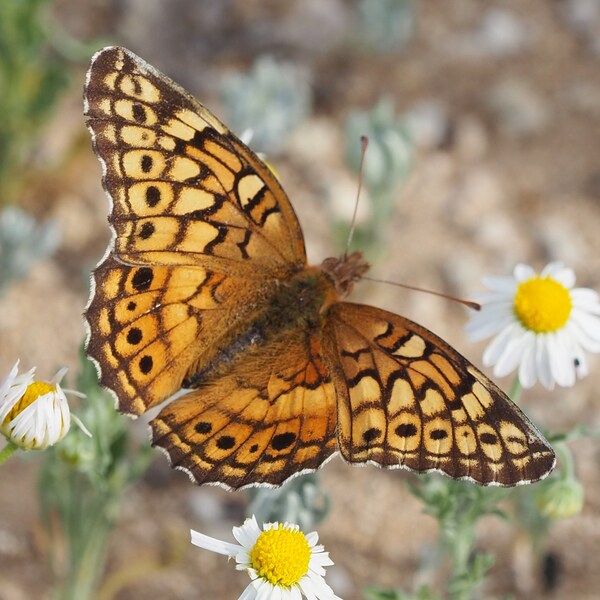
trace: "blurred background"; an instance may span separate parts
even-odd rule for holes
[[[518,261],[540,268],[555,259],[575,268],[580,285],[598,289],[600,268],[600,9],[599,0],[452,0],[447,2],[387,0],[1,0],[0,5],[0,374],[6,374],[18,356],[24,369],[37,364],[39,376],[48,378],[62,365],[76,372],[91,270],[103,254],[110,237],[100,169],[82,115],[82,89],[89,58],[109,43],[126,46],[183,86],[240,135],[251,136],[250,146],[266,155],[288,193],[303,227],[311,264],[342,252],[357,191],[361,133],[370,137],[356,246],[365,248],[373,267],[370,275],[465,297],[482,289],[480,278],[488,274],[508,275]],[[189,546],[189,527],[229,541],[232,527],[241,523],[251,498],[246,494],[194,486],[157,452],[149,470],[125,495],[109,545],[102,599],[141,600],[149,597],[235,599],[248,581],[223,558]],[[411,589],[426,580],[440,592],[440,582],[422,567],[437,536],[436,524],[404,486],[411,473],[350,468],[335,458],[321,472],[318,490],[329,499],[330,511],[317,528],[335,563],[326,580],[346,600],[359,600],[366,585]],[[480,598],[598,598],[600,594],[600,470],[597,444],[585,439],[572,445],[587,498],[582,514],[555,524],[537,555],[524,554],[515,528],[492,516],[478,532],[477,548],[497,555]],[[50,599],[49,540],[39,520],[36,491],[39,462],[27,454],[2,465],[0,493],[0,600]],[[406,316],[430,328],[480,366],[483,345],[469,345],[463,329],[468,314],[462,306],[429,296],[366,282],[357,287],[354,298]],[[548,393],[539,385],[523,395],[522,406],[543,429],[565,430],[579,423],[599,425],[599,361],[591,357],[591,376],[571,388]],[[146,422],[127,423],[140,445],[146,442]],[[507,390],[511,379],[497,382]]]

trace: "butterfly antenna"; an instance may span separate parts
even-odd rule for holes
[[[357,195],[355,203],[353,215],[349,232],[344,256],[348,255],[350,247],[353,237],[356,225],[356,221],[359,202],[362,187],[363,179],[364,162],[369,140],[366,135],[361,135],[361,157],[359,169],[359,175]]]
[[[402,288],[426,293],[440,297],[448,300],[455,301],[477,311],[481,310],[481,305],[475,302],[438,292],[422,288],[399,283],[387,280],[383,280],[372,278],[364,275],[362,278],[364,280],[391,285]]]

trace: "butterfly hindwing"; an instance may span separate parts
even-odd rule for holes
[[[554,465],[554,453],[545,440],[519,408],[492,382],[445,342],[424,328],[400,316],[372,307],[340,302],[331,309],[328,331],[328,351],[335,355],[336,367],[332,373],[338,396],[338,441],[342,456],[351,463],[371,462],[387,467],[403,467],[420,472],[438,470],[454,478],[467,478],[482,484],[511,485],[535,481],[546,475]]]
[[[247,280],[235,275],[224,275],[200,267],[154,266],[130,266],[119,263],[111,253],[94,272],[94,294],[85,314],[89,327],[88,353],[101,368],[101,383],[116,393],[121,411],[131,415],[139,415],[181,389],[189,370],[199,369],[210,362],[219,351],[234,322],[248,316],[253,310],[253,289],[247,285]]]
[[[204,381],[199,388],[173,401],[152,422],[153,444],[168,453],[172,466],[186,471],[196,483],[219,483],[234,489],[258,483],[279,485],[293,475],[316,469],[336,451],[335,423],[336,419],[336,395],[322,353],[319,331],[310,333],[297,330],[277,340],[245,353],[221,376]]]

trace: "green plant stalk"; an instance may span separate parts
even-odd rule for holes
[[[475,529],[476,515],[472,515],[472,509],[461,515],[458,510],[453,511],[440,522],[441,534],[441,544],[451,558],[451,573],[448,585],[449,594],[452,600],[469,600],[474,590],[481,581],[474,581],[469,576],[470,566],[470,559],[475,541]]]
[[[0,464],[6,461],[19,447],[9,440],[7,444],[0,452]]]
[[[508,394],[510,398],[511,398],[513,402],[518,403],[523,389],[519,379],[518,374],[514,379]]]
[[[53,596],[54,600],[87,600],[94,597],[105,562],[108,538],[114,526],[114,519],[107,517],[105,501],[111,502],[105,495],[99,495],[90,503],[85,501],[81,502],[64,516],[66,518],[65,527],[68,546],[69,564],[64,578],[55,588]]]
[[[561,469],[559,477],[563,480],[566,480],[575,476],[575,466],[573,456],[572,454],[564,442],[554,442],[554,450],[558,456]]]

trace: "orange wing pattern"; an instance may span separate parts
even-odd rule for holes
[[[92,60],[85,88],[85,113],[97,153],[104,167],[103,183],[114,205],[109,220],[116,234],[115,251],[121,260],[134,264],[214,265],[252,260],[252,271],[266,270],[271,273],[305,265],[305,253],[302,232],[287,196],[269,168],[213,115],[176,84],[125,48],[109,47],[98,52]]]
[[[219,483],[234,489],[260,483],[279,485],[293,475],[316,469],[337,450],[335,431],[336,411],[336,395],[325,364],[318,334],[296,330],[270,344],[246,353],[233,364],[229,373],[202,383],[199,388],[170,403],[152,423],[153,444],[165,450],[173,466],[187,472],[196,483]]]
[[[386,467],[402,467],[421,472],[436,470],[455,478],[470,479],[482,484],[510,486],[535,481],[545,476],[554,467],[554,453],[541,434],[513,402],[492,382],[445,342],[424,328],[400,316],[372,307],[341,302],[331,309],[327,351],[337,357],[333,378],[338,396],[338,442],[343,457],[351,463],[371,462]]]
[[[94,291],[85,315],[89,325],[88,353],[101,367],[101,383],[116,394],[121,412],[135,416],[139,415],[181,389],[187,374],[209,364],[227,338],[229,330],[238,322],[248,318],[252,312],[255,289],[249,287],[246,279],[221,274],[198,267],[132,266],[122,265],[111,253],[94,271]]]

